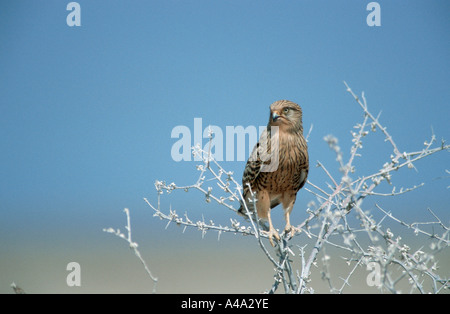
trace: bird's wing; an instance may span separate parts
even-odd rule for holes
[[[260,174],[261,171],[262,161],[258,154],[259,146],[259,141],[255,146],[246,164],[243,174],[242,182],[243,186],[243,191],[244,191],[243,195],[245,199],[250,196],[250,191],[249,184],[252,189],[252,192],[257,192],[254,190],[255,186],[255,182]]]
[[[249,184],[253,192],[257,192],[255,190],[256,188],[255,183],[260,176],[263,165],[267,163],[270,158],[270,132],[266,128],[262,133],[258,142],[255,146],[246,164],[244,171],[242,180],[243,188],[243,195],[246,202],[251,197]]]

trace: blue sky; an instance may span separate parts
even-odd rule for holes
[[[81,27],[69,27],[66,23],[68,1],[1,1],[0,8],[0,209],[0,254],[16,254],[13,248],[52,245],[59,247],[69,243],[77,246],[95,238],[99,245],[110,239],[100,232],[103,227],[123,225],[121,209],[129,207],[139,212],[150,228],[162,230],[164,225],[153,221],[141,197],[154,198],[154,181],[158,179],[184,184],[195,181],[194,162],[173,162],[170,153],[175,140],[170,135],[174,126],[183,125],[193,128],[194,118],[201,117],[204,126],[266,125],[269,104],[280,99],[289,99],[303,106],[305,130],[314,125],[309,144],[311,164],[319,160],[335,170],[334,157],[322,139],[331,133],[340,139],[345,154],[350,146],[352,125],[361,120],[361,112],[345,89],[344,79],[358,95],[364,91],[374,115],[382,110],[382,120],[402,150],[420,150],[433,129],[438,139],[450,137],[448,118],[450,114],[450,26],[448,1],[377,1],[381,6],[381,27],[369,27],[366,23],[368,1],[202,1],[81,1]],[[439,212],[444,221],[448,221],[449,179],[440,179],[450,167],[448,153],[444,152],[416,165],[419,172],[409,171],[399,175],[398,185],[405,187],[425,181],[423,191],[387,204],[412,217],[419,216],[428,206]],[[361,171],[379,169],[389,153],[383,138],[379,134],[362,153]],[[173,197],[198,213],[202,212],[203,198],[188,194]],[[240,181],[245,162],[225,162],[224,166],[234,171]],[[305,204],[311,197],[303,191],[306,200],[297,204],[297,220],[303,219]],[[310,180],[317,182],[323,179],[315,167],[310,173]]]

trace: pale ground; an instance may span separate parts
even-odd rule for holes
[[[8,254],[2,254],[0,264],[0,293],[13,293],[10,284],[14,281],[28,293],[151,293],[153,284],[146,274],[143,267],[124,241],[107,234],[100,233],[97,241],[74,245],[65,248],[51,247],[10,247]],[[204,240],[196,230],[184,235],[175,226],[172,230],[165,230],[157,241],[141,239],[139,247],[151,270],[159,279],[157,293],[260,293],[270,288],[273,282],[273,268],[255,242],[255,238],[230,235],[223,235],[219,242],[214,234],[207,234]],[[378,293],[377,289],[366,284],[366,278],[369,272],[363,268],[359,268],[350,281],[351,285],[343,291],[349,293]],[[343,283],[338,276],[346,276],[350,269],[335,252],[329,249],[326,253],[331,256],[331,271],[334,275],[333,284],[339,288]],[[81,266],[81,287],[68,287],[66,283],[66,264],[76,260]],[[329,293],[328,283],[321,279],[321,268],[316,270],[312,278],[314,287],[317,293]],[[448,253],[440,256],[441,274],[450,274],[450,257]],[[294,259],[299,262],[298,254]],[[278,292],[284,292],[281,286]],[[171,237],[164,238],[163,234]]]

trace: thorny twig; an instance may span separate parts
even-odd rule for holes
[[[158,279],[158,278],[153,275],[148,266],[146,262],[142,257],[138,249],[138,245],[137,243],[132,241],[131,232],[130,213],[128,208],[125,208],[124,211],[126,215],[127,219],[127,226],[126,224],[125,228],[127,231],[127,236],[126,236],[118,229],[116,230],[112,228],[103,229],[104,232],[110,233],[122,239],[123,239],[129,243],[129,247],[133,250],[135,254],[139,259],[143,265],[148,275],[154,283],[152,292],[156,294],[156,290]]]

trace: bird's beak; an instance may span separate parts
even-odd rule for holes
[[[272,115],[272,121],[275,122],[280,118],[280,116],[277,112],[273,112]]]

